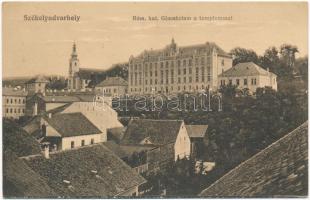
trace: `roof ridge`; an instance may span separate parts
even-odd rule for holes
[[[299,126],[293,130],[282,137],[271,144],[254,155],[248,159],[244,161],[237,166],[232,169],[228,172],[226,173],[220,178],[213,183],[208,187],[200,192],[201,195],[204,191],[208,191],[207,190],[223,180],[225,177],[229,175],[234,171],[238,169],[248,162],[252,160],[258,156],[262,154],[268,150],[273,146],[274,146],[282,141],[288,137],[294,134],[295,132],[296,131],[302,128],[306,124],[308,124],[308,119],[307,121],[303,123]]]

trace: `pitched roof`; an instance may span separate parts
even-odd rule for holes
[[[13,152],[18,156],[23,156],[40,153],[41,151],[40,144],[36,141],[34,137],[33,137],[25,131],[17,124],[14,122],[10,120],[4,119],[3,122],[3,144],[4,150],[9,150]]]
[[[23,160],[18,158],[13,152],[9,151],[4,151],[3,168],[3,193],[4,197],[9,198],[29,198],[56,197],[56,193],[48,186],[44,178],[41,177],[26,164]]]
[[[144,151],[151,150],[158,147],[156,147],[152,145],[122,145],[118,144],[113,141],[108,141],[103,143],[101,143],[105,146],[110,150],[116,155],[120,158],[130,157],[134,153],[138,153]]]
[[[263,197],[280,196],[284,197],[295,196],[307,196],[308,182],[307,178],[308,160],[308,122],[305,123],[266,148],[241,164],[229,172],[206,189],[200,193],[200,196],[209,197]]]
[[[105,72],[106,71],[102,69],[88,68],[79,68],[79,72],[78,70],[77,75],[82,79],[84,79],[91,80],[93,75],[97,75],[101,74]]]
[[[211,53],[213,49],[217,49],[216,50],[219,56],[231,57],[231,55],[230,55],[217,45],[216,43],[212,42],[205,42],[207,43],[199,44],[195,45],[183,46],[178,47],[179,53],[180,54],[189,54],[210,52]],[[141,58],[145,56],[150,57],[155,57],[165,55],[165,52],[169,51],[171,48],[175,48],[175,42],[173,45],[172,43],[161,49],[154,49],[156,50],[150,49],[152,50],[146,50],[139,54],[136,58]]]
[[[175,142],[180,129],[183,122],[182,120],[163,120],[141,119],[134,119],[129,122],[129,123],[122,140],[121,143],[124,144],[139,144],[143,140],[147,138],[152,144],[157,145],[162,145]]]
[[[95,86],[98,87],[113,86],[128,86],[128,82],[122,78],[120,77],[107,77],[106,79],[101,82],[97,85]]]
[[[110,150],[116,155],[120,158],[124,158],[127,157],[128,153],[127,155],[127,152],[123,151],[120,146],[121,145],[117,144],[113,141],[106,141],[108,142],[104,142],[103,145],[107,147]]]
[[[2,90],[2,96],[17,96],[26,97],[28,93],[27,91],[19,90],[13,88],[3,87]]]
[[[50,103],[64,103],[77,102],[81,100],[78,97],[74,96],[43,96],[41,97],[45,102]]]
[[[185,125],[185,126],[187,130],[187,132],[190,138],[203,138],[205,135],[208,128],[208,125]]]
[[[81,113],[60,113],[62,114],[58,114],[52,115],[52,117],[51,118],[44,116],[44,118],[48,123],[51,126],[60,133],[62,137],[68,137],[84,135],[96,134],[100,134],[102,132],[94,125]]]
[[[45,83],[49,82],[44,76],[40,75],[37,76],[27,81],[26,84],[37,83]]]
[[[100,144],[96,144],[94,145],[86,146],[70,150],[62,151],[54,153],[50,153],[50,158],[46,159],[40,155],[33,157],[24,158],[24,160],[30,168],[46,180],[48,184],[59,196],[66,197],[108,197],[120,195],[126,191],[147,181],[104,146]]]
[[[97,94],[91,93],[87,94],[76,94],[54,95],[50,95],[42,96],[41,94],[40,98],[47,103],[64,103],[81,102],[93,102],[96,95]]]
[[[247,62],[243,63],[239,63],[231,68],[225,71],[221,74],[218,76],[223,77],[234,77],[245,76],[249,76],[262,75],[267,76],[271,74],[276,75],[271,72],[269,72],[261,67],[252,62]]]

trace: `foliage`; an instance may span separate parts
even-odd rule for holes
[[[60,78],[58,77],[53,77],[53,76],[49,78],[49,81],[46,86],[46,89],[59,90],[65,89],[67,86],[67,80],[65,78],[61,77]]]

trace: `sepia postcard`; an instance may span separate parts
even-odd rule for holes
[[[3,163],[2,184],[3,198],[223,198],[308,198],[308,2],[94,2],[3,2],[2,7],[2,159]]]

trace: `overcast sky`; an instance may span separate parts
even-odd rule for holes
[[[307,3],[301,3],[16,3],[4,3],[3,12],[3,76],[24,76],[38,74],[51,74],[68,75],[69,60],[73,42],[76,42],[81,66],[93,68],[109,68],[113,63],[124,62],[128,61],[130,55],[137,55],[145,49],[154,49],[161,48],[170,43],[173,36],[178,45],[183,46],[211,41],[216,43],[226,51],[238,46],[255,50],[258,54],[262,54],[269,46],[279,46],[284,43],[296,44],[301,52],[298,56],[308,55],[307,38]],[[133,21],[132,16],[183,16],[187,17],[202,16],[232,16],[232,21],[218,21],[212,22],[204,21]],[[24,21],[24,15],[34,15],[43,15],[79,15],[81,18],[79,22],[60,22]]]

